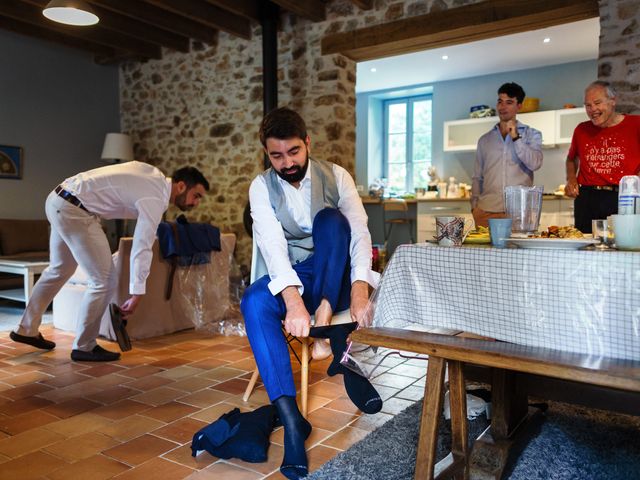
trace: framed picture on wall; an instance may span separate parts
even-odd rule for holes
[[[0,179],[22,179],[23,163],[23,149],[20,147],[0,145]]]

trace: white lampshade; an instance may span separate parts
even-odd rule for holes
[[[47,18],[53,21],[69,25],[82,26],[87,26],[97,24],[100,18],[94,12],[89,4],[81,0],[51,0],[43,10],[43,15]]]
[[[120,133],[108,133],[106,136],[101,157],[103,160],[126,161],[130,161],[134,159],[132,138],[129,135]]]

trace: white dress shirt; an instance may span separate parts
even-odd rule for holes
[[[302,295],[302,283],[292,266],[289,258],[286,238],[269,200],[269,194],[264,177],[260,175],[252,181],[249,192],[254,235],[266,264],[271,280],[268,286],[272,294],[276,295],[289,286],[297,286]],[[371,270],[372,247],[370,234],[367,225],[367,216],[352,178],[344,168],[333,163],[332,167],[339,195],[338,208],[348,221],[351,229],[350,255],[351,259],[351,283],[361,279],[376,288],[380,274]],[[281,178],[277,178],[281,185],[285,196],[288,211],[303,231],[308,232],[312,231],[311,206],[311,170],[309,167],[298,189]]]
[[[159,169],[142,162],[133,161],[99,168],[80,173],[65,180],[60,186],[76,196],[90,213],[105,219],[137,219],[133,239],[130,268],[130,294],[144,294],[146,281],[149,273],[152,256],[152,246],[156,236],[157,228],[168,206],[171,192],[171,180],[163,175]]]

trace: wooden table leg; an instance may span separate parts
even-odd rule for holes
[[[432,480],[434,477],[434,471],[438,433],[439,418],[442,411],[445,368],[445,363],[444,359],[431,356],[428,361],[427,375],[420,424],[420,432],[416,460],[415,479],[427,479]]]
[[[453,458],[453,468],[461,467],[462,472],[453,476],[457,480],[462,480],[468,477],[467,461],[468,459],[468,432],[467,413],[466,388],[463,370],[463,364],[458,361],[448,361],[449,383],[449,392],[451,421],[452,443],[451,450]]]

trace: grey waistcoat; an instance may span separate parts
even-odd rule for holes
[[[292,264],[303,261],[313,254],[313,240],[311,234],[303,231],[295,221],[289,212],[286,205],[286,198],[279,182],[277,174],[271,167],[263,173],[269,194],[270,203],[278,220],[282,226],[288,245],[289,258]],[[309,159],[309,167],[311,171],[311,218],[312,222],[318,212],[325,208],[338,208],[339,196],[335,176],[332,169],[332,164],[326,161]]]

